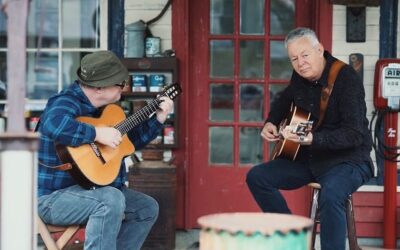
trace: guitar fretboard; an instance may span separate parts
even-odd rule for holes
[[[158,109],[161,102],[160,97],[166,96],[173,100],[179,95],[182,91],[181,87],[177,84],[172,84],[174,85],[169,86],[166,90],[154,99],[152,101],[148,102],[146,106],[140,109],[136,112],[123,121],[114,126],[123,135],[137,126],[141,123],[149,118]]]
[[[136,112],[123,121],[116,125],[115,128],[119,130],[123,136],[125,134],[129,131],[140,124],[141,123],[146,120],[158,109],[160,101],[158,98],[156,98],[148,103],[147,105]]]

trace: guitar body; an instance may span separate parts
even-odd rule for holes
[[[276,144],[271,155],[271,159],[275,159],[279,157],[291,160],[295,160],[300,147],[299,143],[286,139],[280,139]],[[280,130],[288,126],[296,127],[301,123],[306,123],[310,120],[311,113],[305,111],[301,109],[296,106],[292,105],[290,112],[288,117],[282,121],[280,125]]]
[[[105,107],[99,118],[87,117],[78,117],[77,121],[90,124],[96,127],[113,127],[120,131],[122,136],[122,142],[118,147],[114,148],[98,143],[92,143],[86,144],[76,147],[56,145],[57,154],[63,163],[73,167],[67,170],[78,184],[85,188],[90,188],[94,186],[103,186],[108,185],[114,181],[118,175],[123,158],[133,153],[135,148],[128,138],[127,133],[144,121],[151,117],[157,110],[162,100],[159,98],[165,96],[173,100],[182,92],[180,85],[176,83],[169,86],[154,99],[145,106],[127,118],[122,108],[115,104],[110,104]]]
[[[115,149],[99,143],[93,143],[101,154],[100,158],[90,144],[86,144],[76,147],[57,145],[56,150],[59,157],[65,164],[67,162],[72,163],[72,169],[68,170],[78,184],[86,188],[89,188],[95,185],[103,186],[112,183],[116,178],[120,170],[121,163],[124,157],[133,153],[136,150],[126,135],[123,135],[121,144]],[[125,113],[123,111],[118,105],[112,104],[108,104],[105,108],[99,118],[87,117],[77,117],[78,121],[96,126],[113,127],[122,121],[126,119]]]

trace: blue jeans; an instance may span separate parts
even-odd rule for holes
[[[124,187],[120,190],[109,186],[98,188],[94,190],[87,190],[76,185],[39,197],[38,203],[38,213],[45,223],[57,225],[86,224],[84,249],[114,250],[115,249],[140,249],[150,230],[157,218],[159,209],[158,204],[153,198],[142,193]]]
[[[291,213],[284,198],[278,189],[291,190],[299,188],[311,182],[318,182],[321,186],[319,205],[320,205],[320,218],[321,222],[320,226],[321,234],[320,234],[322,250],[345,250],[346,227],[345,206],[347,197],[358,189],[361,185],[369,180],[372,176],[372,172],[368,163],[362,164],[348,163],[342,163],[337,165],[321,176],[314,176],[306,164],[304,164],[282,159],[277,159],[269,162],[254,166],[247,174],[247,184],[252,194],[260,208],[265,212],[282,213]]]

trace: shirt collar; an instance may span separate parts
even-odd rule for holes
[[[90,107],[91,111],[93,112],[97,110],[97,108],[92,105],[89,99],[85,94],[82,89],[80,84],[76,81],[66,90],[71,94],[75,96],[81,100],[82,100],[83,103],[89,107]]]
[[[322,85],[323,87],[327,86],[328,82],[329,72],[332,65],[335,60],[335,59],[328,51],[324,51],[324,57],[326,61],[326,64],[320,79],[319,79],[316,81],[314,83]]]

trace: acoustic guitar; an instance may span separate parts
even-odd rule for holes
[[[85,188],[90,188],[94,186],[103,186],[108,185],[114,181],[118,175],[123,158],[133,153],[136,149],[127,136],[127,132],[131,130],[141,123],[149,118],[158,109],[161,102],[160,97],[167,96],[173,101],[182,91],[181,87],[177,84],[173,84],[168,87],[154,99],[145,106],[127,118],[121,107],[115,104],[110,104],[106,106],[98,118],[90,117],[78,117],[77,120],[95,126],[105,126],[117,128],[123,136],[121,144],[116,149],[96,142],[75,147],[60,145],[56,145],[56,150],[59,157],[63,163],[67,163],[71,167],[67,170],[78,184]]]
[[[283,129],[288,128],[292,131],[291,132],[299,136],[306,136],[311,131],[313,122],[309,121],[311,114],[294,105],[292,105],[288,116],[280,123],[279,127],[279,131],[280,135]],[[295,160],[300,147],[299,143],[292,141],[288,139],[285,139],[281,136],[280,140],[276,143],[271,155],[271,159],[275,159],[279,157],[291,160]]]

